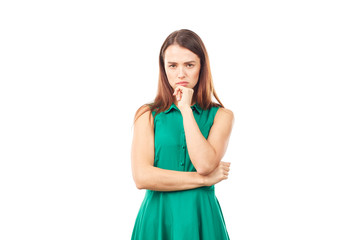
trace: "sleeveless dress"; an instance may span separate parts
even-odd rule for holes
[[[188,190],[167,192],[146,190],[145,196],[137,216],[132,234],[132,240],[225,240],[229,239],[223,215],[218,201],[215,195],[215,190],[214,185],[209,187],[206,186]],[[154,131],[155,137],[154,141],[155,149],[155,153],[154,166],[164,169],[180,171],[196,171],[188,155],[182,116],[180,111],[175,104],[172,104],[169,109],[156,115],[154,119]],[[213,107],[207,110],[203,110],[197,103],[191,107],[196,121],[203,136],[207,139],[211,127],[216,113],[219,107]],[[153,116],[156,112],[152,112]]]

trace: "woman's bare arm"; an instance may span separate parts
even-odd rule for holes
[[[185,190],[205,186],[209,186],[226,179],[229,171],[230,163],[226,163],[222,162],[209,176],[203,176],[196,172],[187,172],[167,170],[159,168],[153,166],[154,162],[154,135],[153,118],[150,111],[148,111],[138,118],[134,124],[133,140],[131,154],[133,178],[138,189],[146,189],[158,191],[172,191]],[[150,116],[151,121],[148,120]]]
[[[189,156],[198,173],[202,175],[207,175],[216,169],[225,153],[227,148],[234,120],[234,116],[231,110],[223,108],[219,108],[214,119],[214,122],[207,139],[204,138],[197,124],[192,111],[191,107],[183,107],[181,111],[183,118],[184,129]]]

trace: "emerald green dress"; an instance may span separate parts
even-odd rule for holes
[[[145,196],[136,219],[131,240],[224,240],[229,239],[220,205],[215,195],[214,185],[209,187],[202,187],[188,190],[167,192],[146,190]],[[188,155],[182,115],[174,103],[169,109],[154,116],[155,152],[154,166],[164,169],[180,171],[196,171]],[[196,121],[203,136],[207,139],[211,127],[216,113],[219,107],[213,107],[207,110],[200,109],[200,105],[196,104],[191,107]],[[156,112],[152,112],[153,116]]]

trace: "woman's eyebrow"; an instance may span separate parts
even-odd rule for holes
[[[184,62],[186,64],[192,63],[196,63],[196,61],[193,60]],[[168,61],[167,63],[170,64],[177,64],[177,62]]]

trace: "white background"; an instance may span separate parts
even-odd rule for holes
[[[158,56],[161,44],[172,31],[185,28],[195,31],[203,40],[209,53],[216,91],[224,105],[235,113],[235,124],[224,160],[232,162],[231,176],[216,186],[216,193],[222,208],[229,234],[232,240],[297,239],[360,239],[360,126],[360,70],[360,26],[359,7],[352,1],[203,1],[0,1],[0,159],[0,239],[68,239],[130,239],[135,219],[145,192],[136,189],[131,176],[130,153],[134,112],[143,104],[153,100],[157,91],[158,68]]]

